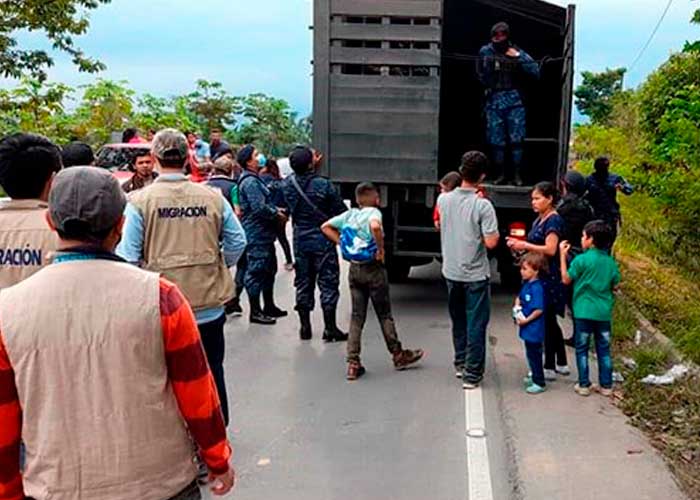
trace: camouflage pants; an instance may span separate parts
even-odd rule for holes
[[[244,280],[246,292],[250,298],[259,297],[264,290],[269,290],[273,288],[275,277],[277,270],[277,263],[274,242],[266,245],[261,245],[249,246],[246,251],[247,263]]]
[[[315,291],[317,283],[321,293],[321,304],[324,311],[336,309],[339,299],[339,291],[340,271],[336,247],[333,247],[325,251],[313,252],[307,252],[295,249],[295,278],[294,285],[296,289],[296,310],[313,310],[315,306]]]
[[[493,162],[498,166],[505,165],[507,149],[510,145],[513,166],[517,168],[522,163],[523,153],[523,146],[526,135],[526,112],[521,99],[517,91],[498,93],[490,96],[485,110],[487,126],[487,140],[493,150]]]

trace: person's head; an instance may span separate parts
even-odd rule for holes
[[[357,204],[361,207],[378,207],[380,204],[380,198],[379,191],[374,184],[367,182],[358,185],[355,191],[355,196]]]
[[[520,265],[520,270],[521,276],[524,281],[531,281],[538,278],[543,273],[548,272],[548,263],[546,258],[542,253],[528,252],[522,259]]]
[[[140,152],[134,155],[131,162],[133,169],[138,176],[142,178],[149,178],[152,176],[154,168],[154,163],[152,154],[149,152],[140,153]]]
[[[14,199],[36,199],[47,200],[53,177],[62,167],[61,150],[45,137],[32,134],[18,134],[4,137],[0,142],[0,184],[8,196]]]
[[[289,155],[290,166],[296,175],[303,175],[312,171],[314,157],[313,150],[304,146],[296,146]]]
[[[223,156],[214,161],[213,166],[213,171],[214,175],[222,175],[228,177],[232,177],[233,173],[234,173],[235,163],[232,159],[227,156]]]
[[[594,163],[594,167],[595,175],[599,177],[605,178],[609,175],[610,161],[608,157],[603,156],[596,159]]]
[[[64,168],[76,166],[89,166],[94,164],[95,158],[91,146],[83,142],[72,142],[62,148],[61,154]]]
[[[278,163],[275,159],[267,159],[265,167],[266,171],[275,179],[282,179]]]
[[[550,182],[541,182],[536,184],[531,193],[531,201],[534,211],[541,215],[549,212],[555,208],[559,194],[554,184]]]
[[[185,134],[187,141],[187,142],[190,146],[194,146],[197,140],[197,136],[194,132],[190,131],[186,131]]]
[[[151,151],[156,164],[163,170],[176,171],[183,172],[185,164],[188,159],[188,151],[187,140],[184,134],[175,129],[163,129],[155,135],[154,139],[151,146]]]
[[[579,172],[571,170],[566,173],[564,178],[562,182],[563,190],[567,193],[572,193],[578,196],[584,196],[586,189],[586,180],[584,176]]]
[[[117,180],[106,170],[88,167],[76,167],[61,171],[55,178],[50,194],[47,218],[49,224],[58,234],[63,249],[81,244],[94,246],[112,252],[120,240],[124,219],[123,213],[126,206],[126,198]]]
[[[150,142],[152,141],[155,136],[157,132],[155,129],[149,129],[147,135],[147,141]]]
[[[241,166],[244,170],[248,170],[256,173],[259,171],[258,152],[253,145],[249,144],[240,149],[237,155],[237,161]]]
[[[484,180],[489,167],[489,161],[485,154],[478,151],[471,151],[464,154],[462,158],[462,163],[459,170],[463,182],[472,186],[476,186]]]
[[[215,128],[211,130],[210,135],[210,140],[211,144],[215,146],[219,144],[221,142],[222,136],[221,130],[217,128]]]
[[[214,162],[218,159],[223,157],[227,157],[234,161],[235,157],[235,153],[234,150],[230,147],[223,147],[220,152],[219,150],[212,159]]]
[[[136,128],[129,128],[125,129],[122,135],[122,143],[128,143],[138,135],[138,132]]]
[[[491,32],[491,41],[495,48],[501,52],[505,52],[509,46],[510,34],[510,28],[508,24],[504,22],[499,22],[492,27]]]
[[[441,192],[445,193],[453,191],[460,186],[462,181],[462,177],[460,173],[453,171],[445,175],[441,180],[439,184],[440,186]]]
[[[613,241],[613,231],[609,224],[601,220],[597,220],[589,222],[585,225],[582,234],[581,245],[584,250],[587,250],[594,247],[601,250],[608,250],[611,248]]]

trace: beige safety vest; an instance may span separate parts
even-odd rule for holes
[[[194,480],[193,448],[168,378],[160,319],[158,275],[143,271],[129,264],[100,260],[55,263],[14,287],[0,291],[0,328],[14,373],[23,414],[22,437],[27,449],[27,463],[23,478],[25,494],[38,500],[164,500],[176,494]]]
[[[58,240],[57,235],[50,229],[46,220],[46,214],[47,204],[39,200],[11,200],[0,204],[0,290],[14,285],[34,274],[50,262],[53,254],[57,250]]]
[[[225,263],[220,244],[220,237],[223,221],[223,205],[225,201],[220,194],[211,188],[184,180],[180,181],[166,181],[156,180],[153,184],[132,194],[129,201],[142,213],[144,224],[144,268],[159,273],[178,285],[195,311],[213,307],[220,307],[234,296],[234,286],[231,274]]]

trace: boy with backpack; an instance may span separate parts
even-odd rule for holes
[[[609,397],[612,393],[612,362],[610,350],[612,317],[614,302],[614,290],[620,282],[620,273],[616,262],[607,252],[613,240],[613,231],[607,223],[601,220],[589,222],[584,228],[581,243],[584,253],[576,257],[569,267],[567,258],[572,246],[567,240],[560,244],[560,259],[562,280],[565,285],[573,284],[573,306],[575,322],[575,331],[576,355],[579,378],[574,390],[581,396],[590,396],[591,384],[589,376],[588,355],[590,339],[594,338],[598,361],[600,384],[599,393]]]
[[[368,303],[371,300],[379,321],[387,347],[393,358],[394,367],[398,370],[403,370],[418,362],[425,355],[422,350],[405,350],[399,340],[391,310],[388,278],[384,263],[385,254],[382,215],[379,209],[379,193],[376,187],[370,183],[361,183],[356,190],[356,202],[360,208],[354,208],[325,222],[322,227],[323,234],[333,242],[340,245],[343,258],[350,262],[349,281],[352,297],[352,316],[347,349],[347,380],[353,381],[364,375],[365,369],[360,362],[361,336],[367,314]]]

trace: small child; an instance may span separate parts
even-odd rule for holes
[[[548,264],[544,255],[537,253],[528,253],[522,258],[520,270],[524,283],[514,309],[514,318],[520,328],[520,337],[524,343],[530,372],[529,376],[524,379],[527,394],[539,394],[545,391],[546,385],[543,364],[543,350],[545,335],[545,320],[544,316],[545,298],[544,288],[540,278],[540,273],[547,271]]]
[[[560,263],[563,283],[567,285],[573,284],[574,333],[576,348],[576,356],[579,380],[574,389],[580,396],[589,396],[591,391],[588,361],[590,338],[594,337],[598,362],[600,387],[599,392],[606,397],[611,395],[613,386],[612,373],[613,369],[610,348],[612,314],[614,303],[614,290],[619,284],[621,276],[615,260],[606,252],[614,238],[612,228],[602,220],[589,222],[584,228],[581,243],[584,253],[576,257],[568,267],[567,258],[572,246],[567,240],[560,244]]]
[[[388,350],[393,356],[394,367],[398,370],[403,370],[419,361],[423,356],[423,350],[405,350],[400,343],[392,315],[387,274],[383,264],[385,256],[382,214],[379,209],[379,193],[376,187],[369,183],[361,183],[356,190],[356,202],[360,208],[354,208],[323,223],[322,230],[327,238],[339,245],[344,259],[350,261],[349,281],[352,297],[352,316],[347,349],[347,380],[356,380],[366,372],[360,361],[361,336],[367,314],[368,304],[371,299],[381,327]]]
[[[462,184],[462,178],[460,172],[452,171],[445,175],[439,183],[440,193],[442,194],[454,191],[458,187]],[[435,227],[438,231],[440,228],[440,216],[439,207],[436,201],[433,215],[433,219]]]

